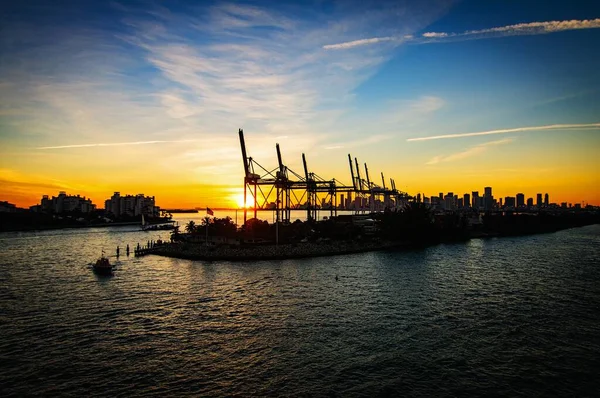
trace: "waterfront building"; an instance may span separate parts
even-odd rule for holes
[[[541,208],[543,203],[542,199],[542,195],[541,193],[537,193],[536,207]]]
[[[527,201],[527,207],[531,208],[532,206],[533,208],[533,198],[528,198]]]
[[[544,197],[544,205],[547,206],[549,205],[549,195],[547,192]]]
[[[463,205],[466,209],[467,208],[471,207],[470,195],[467,193],[466,192],[463,196]]]
[[[517,193],[516,198],[516,207],[520,208],[525,206],[525,197],[523,193]]]
[[[86,213],[90,213],[96,210],[96,205],[92,204],[91,199],[77,195],[75,196],[71,195],[67,195],[65,191],[60,191],[58,196],[50,198],[47,194],[43,196],[39,205],[31,206],[29,210],[36,212],[42,212],[56,214],[60,214],[73,212]]]
[[[155,205],[155,197],[145,196],[142,194],[121,196],[119,192],[115,192],[112,197],[105,201],[105,211],[117,217],[124,216],[138,216],[142,215],[151,216],[158,216],[160,213],[160,208]]]

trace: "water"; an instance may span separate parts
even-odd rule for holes
[[[599,391],[600,337],[598,317],[600,302],[600,224],[556,233],[526,237],[477,240],[407,252],[377,252],[325,258],[249,263],[197,262],[151,256],[110,258],[118,265],[114,277],[97,277],[89,268],[103,246],[112,253],[116,247],[169,235],[165,232],[143,233],[131,227],[0,234],[0,390],[2,396],[42,395],[47,396],[415,396],[586,396]]]

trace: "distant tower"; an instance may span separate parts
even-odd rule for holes
[[[479,202],[479,192],[477,191],[472,191],[472,207],[476,209],[478,209],[480,205]]]
[[[541,207],[543,203],[542,199],[542,195],[541,193],[537,193],[537,196],[536,205],[539,209]]]
[[[549,205],[549,195],[547,192],[544,197],[544,205],[547,206]]]
[[[516,198],[516,207],[524,207],[525,205],[525,195],[522,193],[517,193]]]
[[[484,207],[486,211],[488,211],[492,210],[494,203],[494,199],[492,193],[492,187],[485,187],[484,190]]]
[[[470,196],[468,193],[465,193],[463,196],[463,205],[466,209],[467,208],[471,207]]]

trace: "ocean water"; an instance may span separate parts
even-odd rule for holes
[[[137,258],[124,256],[124,247],[168,236],[167,232],[142,233],[134,227],[69,230],[0,234],[0,392],[2,396],[330,396],[594,396],[600,389],[600,224],[548,234],[512,238],[476,239],[465,243],[440,245],[413,251],[379,252],[298,260],[242,263],[189,261],[151,256]],[[89,268],[104,247],[112,256],[117,245],[121,246],[121,258],[110,257],[117,266],[114,277],[98,277]]]

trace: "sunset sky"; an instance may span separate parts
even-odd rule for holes
[[[269,169],[277,166],[275,144],[279,142],[285,163],[294,171],[302,172],[301,153],[306,153],[309,168],[321,176],[350,183],[347,153],[368,164],[370,173],[394,178],[399,189],[428,196],[450,191],[460,194],[492,185],[496,197],[549,192],[551,202],[600,203],[600,1],[287,1],[278,2],[158,1],[11,1],[4,5],[0,38],[0,198],[25,208],[40,202],[41,195],[57,195],[59,191],[89,196],[99,208],[112,193],[154,195],[160,207],[232,206],[242,191],[243,169],[237,131],[243,127],[249,155]]]

